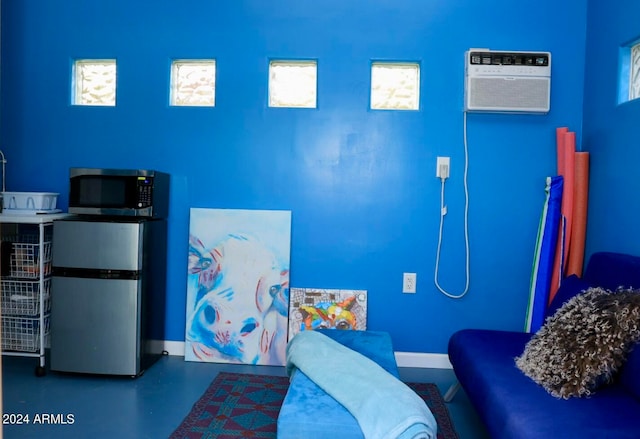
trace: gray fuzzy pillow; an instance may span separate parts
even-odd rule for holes
[[[591,288],[567,301],[556,313],[546,319],[545,323],[527,344],[522,355],[515,359],[517,367],[524,373],[547,390],[553,396],[566,399],[576,396],[589,396],[601,384],[611,381],[612,376],[624,363],[630,349],[640,338],[640,290],[618,290],[613,292],[599,288]]]

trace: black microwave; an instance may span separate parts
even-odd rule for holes
[[[157,218],[164,218],[168,217],[169,191],[169,174],[151,170],[105,169],[86,168],[70,168],[69,213],[85,215],[123,216]]]

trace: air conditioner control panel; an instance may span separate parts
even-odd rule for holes
[[[550,76],[551,57],[549,52],[526,52],[508,51],[470,50],[467,54],[467,70],[469,75],[488,75],[531,76]]]

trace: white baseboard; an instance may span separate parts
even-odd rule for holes
[[[424,353],[402,352],[395,352],[395,356],[398,367],[432,368],[441,369],[453,369],[447,354]]]
[[[156,340],[147,340],[147,348],[150,353],[156,354],[160,354],[166,351],[168,355],[183,356],[185,355],[185,343],[180,341]]]
[[[396,361],[399,367],[432,368],[451,369],[452,366],[446,354],[423,353],[401,352],[395,352]],[[185,356],[185,343],[180,341],[153,340],[149,340],[147,347],[150,352],[159,354],[166,351],[168,355]]]

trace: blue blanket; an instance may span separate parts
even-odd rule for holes
[[[434,439],[437,435],[437,425],[435,419],[424,401],[406,385],[371,360],[318,332],[312,331],[301,331],[287,344],[287,361],[286,368],[289,376],[302,372],[347,409],[358,422],[366,439]]]

